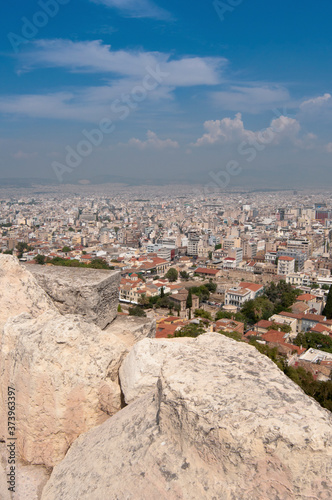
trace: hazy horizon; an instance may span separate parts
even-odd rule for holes
[[[11,179],[19,184],[34,178],[46,183],[117,182],[133,185],[164,185],[169,183],[207,186],[206,190],[246,187],[298,188],[332,186],[332,149],[331,44],[330,23],[332,4],[319,8],[307,1],[289,3],[284,0],[273,6],[255,0],[251,1],[194,3],[156,0],[85,0],[78,4],[69,0],[40,0],[27,3],[20,0],[7,6],[6,15],[0,20],[3,35],[0,40],[2,72],[0,99],[0,182],[3,187]]]

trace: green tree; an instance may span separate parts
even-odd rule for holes
[[[35,258],[36,263],[40,265],[44,265],[45,263],[45,261],[46,257],[44,255],[40,254],[38,254]]]
[[[271,326],[267,328],[269,332],[269,330],[279,330],[285,333],[291,333],[292,330],[290,325],[286,324],[278,324],[273,321]]]
[[[273,282],[269,283],[271,284],[265,288],[264,296],[268,298],[270,302],[274,303],[274,309],[273,313],[277,314],[284,310],[286,310],[292,306],[296,300],[297,296],[303,292],[297,289],[292,288],[291,284],[287,284],[285,280],[281,280],[277,285]]]
[[[173,282],[177,281],[178,277],[178,271],[174,268],[170,268],[165,275],[165,279],[166,278],[171,282]]]
[[[25,242],[18,242],[18,245],[17,243],[16,248],[18,252],[18,258],[21,258],[23,254],[24,251],[30,251],[32,248]]]
[[[191,315],[192,301],[192,289],[189,289],[186,301],[186,309],[189,309],[189,319],[191,319]]]
[[[216,292],[217,288],[217,284],[213,282],[212,281],[210,278],[209,282],[204,285],[209,291],[209,292],[214,293]]]
[[[186,301],[186,307],[187,309],[191,309],[192,307],[192,289],[190,288],[188,292],[187,298]]]
[[[262,296],[255,299],[247,301],[242,307],[241,312],[245,317],[248,323],[255,323],[263,319],[267,319],[273,314],[274,310],[274,306],[272,302],[267,298]]]
[[[221,244],[216,244],[215,246],[215,250],[221,249]]]
[[[204,333],[204,328],[200,325],[196,325],[198,324],[191,323],[178,330],[174,333],[174,337],[196,337]],[[172,337],[171,335],[168,337]]]
[[[110,267],[105,260],[100,258],[95,258],[97,259],[93,259],[87,266],[87,267],[95,269],[110,269]]]
[[[162,285],[160,292],[160,298],[163,298],[165,294],[164,292],[164,288]]]
[[[145,314],[144,310],[137,306],[135,307],[130,307],[129,310],[129,315],[133,316],[146,317],[146,312]]]
[[[218,321],[220,319],[224,319],[224,318],[228,319],[232,319],[232,314],[230,312],[226,311],[223,311],[221,310],[217,312],[215,316],[215,320]]]
[[[189,275],[186,271],[181,271],[180,274],[181,278],[187,280],[188,280],[190,276]]]
[[[145,295],[147,294],[143,294],[139,297],[138,302],[138,303],[144,307],[149,305],[150,303],[149,298]]]
[[[331,286],[328,294],[326,304],[322,312],[322,314],[326,316],[327,319],[331,319],[332,317],[332,286]]]
[[[120,312],[124,312],[122,310],[121,304],[118,304],[117,312],[122,313]]]
[[[211,313],[202,309],[196,309],[194,312],[194,316],[197,317],[199,317],[213,321],[212,320]]]
[[[305,348],[312,348],[317,349],[331,353],[332,353],[332,339],[329,335],[325,335],[320,333],[312,332],[307,332],[304,334],[300,333],[294,340],[294,344],[299,346],[301,345]]]
[[[71,251],[71,248],[67,246],[65,246],[62,248],[62,252],[65,253],[67,253]]]
[[[212,261],[212,251],[210,251],[208,256],[210,261],[211,259]]]
[[[191,287],[191,292],[199,297],[200,302],[205,301],[206,301],[209,299],[210,293],[209,289],[207,287],[208,283],[207,285],[202,285],[198,287]]]
[[[242,334],[238,332],[229,332],[221,331],[217,333],[219,333],[225,336],[233,339],[240,342],[241,340],[242,342]]]

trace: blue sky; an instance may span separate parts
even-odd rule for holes
[[[68,182],[105,176],[130,182],[155,182],[208,183],[226,169],[230,161],[237,162],[240,171],[230,179],[234,185],[297,187],[309,185],[324,186],[332,182],[332,96],[332,51],[330,21],[332,16],[332,6],[329,1],[319,5],[309,0],[267,2],[256,0],[187,1],[135,0],[12,0],[1,18],[0,56],[1,64],[0,97],[0,177],[39,177]]]

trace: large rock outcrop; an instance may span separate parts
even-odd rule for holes
[[[178,341],[144,340],[136,346],[135,351],[146,350],[149,344],[159,346],[147,351],[146,358],[154,383],[145,387],[149,391],[98,427],[81,436],[72,446],[63,461],[56,466],[43,492],[42,500],[99,500],[103,498],[122,500],[198,500],[205,499],[240,500],[294,500],[311,499],[330,500],[332,488],[332,415],[306,395],[269,360],[252,347],[232,340],[218,334],[210,333],[197,338]],[[155,370],[149,357],[159,350],[164,352],[155,385]],[[139,378],[139,371],[145,376],[143,362],[135,376]],[[142,393],[142,383],[137,394]]]
[[[19,263],[16,257],[9,255],[0,254],[0,331],[9,317],[25,312],[30,314],[35,317],[50,309],[55,310],[55,306],[43,289],[39,287],[35,278],[23,267]]]
[[[23,314],[9,319],[5,325],[0,348],[0,377],[2,388],[11,384],[16,388],[17,422],[17,447],[20,457],[28,463],[53,466],[62,459],[73,441],[82,433],[103,422],[121,408],[121,391],[118,379],[119,366],[135,341],[125,343],[112,333],[112,327],[105,331],[77,315],[62,315],[58,312],[50,311],[36,318]],[[1,405],[0,414],[0,436],[6,436],[6,424],[5,405]],[[153,320],[145,320],[146,329],[140,324],[141,333],[151,334]],[[116,320],[114,324],[118,334],[119,327]],[[2,399],[5,404],[6,395],[4,393]]]
[[[174,339],[160,340],[154,342],[147,339],[142,340],[141,342],[137,343],[126,357],[120,368],[119,374],[121,387],[126,404],[130,404],[135,400],[144,395],[155,388],[161,373],[162,368],[166,358],[182,356],[190,356],[190,351],[194,342],[188,338],[183,337]]]
[[[129,348],[130,348],[139,341],[145,338],[155,338],[156,332],[156,320],[149,318],[143,318],[134,316],[120,315],[105,329],[105,332],[110,332],[114,335],[124,344]]]
[[[119,271],[114,271],[53,266],[27,265],[27,269],[33,274],[38,283],[46,292],[54,302],[58,309],[63,314],[80,314],[89,322],[93,322],[101,328],[104,328],[113,321],[117,314],[119,284],[121,275]]]

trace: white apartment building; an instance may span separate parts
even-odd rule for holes
[[[234,247],[228,250],[228,257],[233,258],[235,259],[235,263],[236,261],[235,267],[239,267],[239,266],[243,259],[243,249],[241,248],[234,248]]]
[[[270,264],[274,264],[277,257],[277,252],[275,251],[270,251],[265,254],[265,262],[266,262]]]
[[[188,241],[187,254],[190,256],[197,256],[198,254],[198,245],[200,240],[199,236],[190,235]]]
[[[286,256],[280,256],[278,259],[278,265],[277,274],[285,276],[289,274],[294,273],[295,269],[295,258]]]
[[[241,308],[245,302],[247,302],[251,297],[251,291],[247,289],[239,287],[235,287],[227,290],[225,294],[225,305],[232,305],[238,307],[236,308]]]

